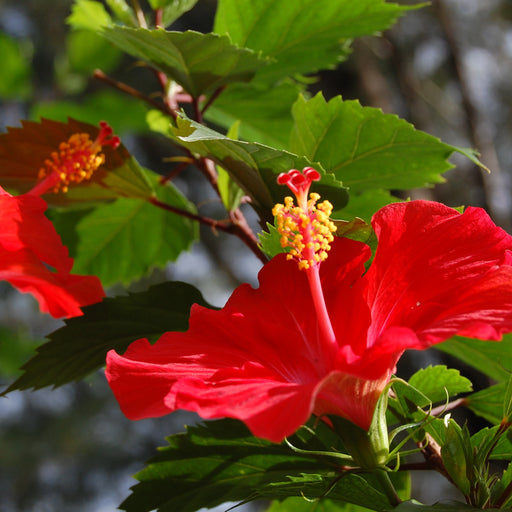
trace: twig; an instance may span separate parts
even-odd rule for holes
[[[467,404],[467,400],[464,398],[460,398],[444,405],[439,406],[435,408],[433,408],[430,412],[430,416],[434,417],[452,410],[458,407],[463,406]]]
[[[224,85],[217,88],[210,97],[204,106],[202,107],[201,112],[204,115],[205,112],[224,90],[226,86],[227,85]]]
[[[239,218],[237,223],[230,221],[220,221],[199,215],[193,213],[173,206],[163,202],[155,197],[151,197],[147,200],[152,204],[158,207],[181,216],[201,223],[211,227],[212,229],[221,231],[235,235],[243,241],[264,265],[268,260],[258,246],[254,235],[250,229],[246,229],[242,221]],[[242,216],[244,220],[246,219]]]
[[[169,115],[175,118],[177,113],[165,105],[152,99],[134,88],[124,83],[108,77],[102,70],[96,69],[93,74],[94,78],[104,82],[122,92],[138,99],[140,99],[167,115]]]
[[[137,20],[141,28],[148,28],[144,13],[140,5],[138,0],[132,0],[132,5],[134,10],[136,14]]]

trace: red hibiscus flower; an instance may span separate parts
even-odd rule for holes
[[[378,398],[405,349],[424,349],[458,334],[498,341],[503,333],[512,331],[512,237],[494,225],[483,209],[469,208],[462,214],[439,203],[420,201],[390,205],[377,212],[372,221],[378,240],[378,249],[368,272],[363,265],[371,255],[367,245],[345,238],[328,239],[329,227],[317,229],[295,236],[297,225],[305,226],[314,216],[314,204],[319,197],[312,195],[307,203],[303,193],[317,176],[304,177],[291,175],[302,214],[288,201],[273,213],[286,219],[278,227],[283,236],[282,244],[295,247],[290,253],[278,255],[260,270],[258,289],[245,284],[236,289],[222,310],[215,311],[193,305],[188,332],[167,332],[153,345],[143,339],[134,342],[122,356],[113,351],[108,352],[106,377],[124,413],[132,420],[163,415],[178,409],[193,410],[204,418],[234,417],[245,422],[254,435],[279,443],[306,422],[311,415],[335,414],[346,418],[368,430]],[[327,259],[323,253],[328,250],[332,246]]]
[[[47,205],[43,199],[35,195],[27,194],[12,196],[0,187],[0,224],[2,228],[0,235],[0,279],[8,281],[21,292],[31,293],[38,301],[43,312],[47,312],[56,318],[77,316],[82,314],[80,307],[101,301],[105,294],[98,278],[94,276],[82,276],[70,274],[73,262],[53,225],[44,215]]]

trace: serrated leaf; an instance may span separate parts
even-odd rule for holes
[[[126,0],[106,0],[106,3],[116,18],[123,23],[129,26],[136,26],[136,19],[135,14],[132,8],[127,4]]]
[[[389,204],[400,201],[400,199],[391,195],[389,191],[380,189],[370,189],[361,193],[356,193],[350,191],[349,201],[346,207],[341,210],[333,212],[332,217],[349,220],[358,217],[363,218],[366,222],[370,222],[374,214],[381,208]]]
[[[362,509],[356,505],[340,503],[328,499],[314,500],[310,500],[303,497],[292,497],[280,502],[275,500],[265,512],[366,512],[367,509]]]
[[[251,50],[234,46],[227,37],[214,34],[203,34],[195,31],[177,32],[160,30],[135,29],[117,26],[115,27],[105,27],[101,33],[105,38],[135,58],[142,59],[178,83],[190,94],[195,97],[211,92],[221,86],[232,82],[249,81],[258,69],[266,65],[266,61]]]
[[[83,29],[95,31],[99,30],[104,26],[112,23],[112,19],[101,2],[90,0],[76,0],[71,9],[71,15],[67,18],[66,22],[75,29]]]
[[[348,39],[358,36],[374,34],[388,28],[400,15],[415,6],[401,6],[381,0],[338,0],[334,3],[330,0],[297,0],[293,2],[286,0],[220,0],[216,14],[214,31],[221,34],[229,34],[234,43],[260,51],[273,58],[275,62],[258,74],[261,81],[271,82],[289,75],[302,74],[335,67],[347,53]]]
[[[472,461],[468,460],[467,453],[471,451],[471,446],[469,440],[465,434],[465,431],[458,426],[453,420],[450,419],[446,433],[445,442],[441,449],[441,453],[444,466],[448,472],[453,481],[465,496],[469,495],[471,488],[471,483],[468,477],[469,466]]]
[[[472,411],[486,419],[493,424],[499,424],[503,418],[503,406],[506,389],[506,383],[502,383],[486,388],[470,395],[465,398],[465,403]]]
[[[103,302],[83,308],[84,316],[66,320],[66,325],[49,335],[49,341],[37,348],[37,354],[22,367],[24,373],[3,393],[32,388],[37,389],[48,386],[57,387],[83,378],[105,365],[105,354],[112,349],[123,353],[130,343],[140,338],[147,338],[153,342],[166,331],[185,331],[188,327],[189,309],[194,302],[209,307],[198,290],[189,284],[178,282],[167,282],[153,287],[146,291],[113,298],[106,298]]]
[[[456,336],[450,340],[434,347],[459,359],[465,363],[492,378],[499,381],[508,381],[509,377],[512,372],[512,334],[505,334],[501,342],[484,341]]]
[[[148,0],[153,9],[163,8],[162,21],[162,25],[165,27],[171,25],[176,20],[194,7],[198,0]]]
[[[492,450],[489,455],[490,460],[512,460],[512,433],[510,430],[505,433],[501,432],[499,425],[489,428],[484,428],[474,434],[471,438],[472,445],[477,448],[479,453],[486,449],[490,446]],[[496,440],[498,433],[498,439]]]
[[[121,504],[120,508],[129,512],[141,512],[156,509],[161,512],[168,511],[193,512],[202,507],[212,507],[228,501],[242,501],[249,497],[254,491],[271,482],[275,483],[287,479],[287,475],[299,475],[303,472],[309,472],[318,477],[317,471],[325,471],[325,464],[296,454],[287,445],[278,445],[253,437],[242,422],[227,419],[210,422],[187,429],[187,433],[175,435],[168,438],[169,446],[161,449],[159,455],[150,460],[146,468],[134,476],[141,482],[132,488],[132,495]]]
[[[284,252],[288,252],[291,248],[288,247],[284,248],[282,247],[280,242],[281,236],[274,225],[267,223],[267,231],[263,231],[258,234],[259,241],[261,248],[265,254],[271,258],[279,254]]]
[[[228,129],[236,120],[240,121],[240,138],[247,141],[256,142],[274,147],[278,149],[288,149],[291,130],[293,125],[291,114],[292,106],[296,100],[300,90],[296,84],[286,82],[272,88],[264,88],[251,84],[240,83],[230,85],[215,101],[206,113],[206,119]]]
[[[450,397],[463,393],[472,391],[472,383],[466,378],[460,375],[459,371],[455,369],[449,369],[444,365],[437,365],[421,369],[414,374],[409,380],[409,384],[424,394],[434,403],[445,401]]]
[[[308,101],[301,97],[297,101],[293,109],[295,124],[292,134],[290,148],[293,152],[304,155],[312,161],[319,161],[328,172],[332,173],[355,193],[359,193],[372,189],[406,189],[426,186],[444,181],[441,175],[453,166],[446,159],[458,149],[443,143],[439,139],[417,130],[410,124],[394,115],[385,114],[379,109],[361,106],[356,100],[344,101],[338,96],[326,102],[320,93]]]
[[[51,212],[50,217],[74,260],[73,272],[78,274],[97,275],[105,286],[120,282],[125,284],[146,274],[154,267],[163,266],[170,261],[175,261],[182,251],[188,250],[198,236],[198,225],[193,221],[161,209],[147,201],[135,199],[119,199],[114,202],[97,206],[95,209]],[[188,211],[195,211],[193,207],[172,184],[158,188],[158,196],[163,202]]]
[[[415,500],[409,500],[398,505],[394,510],[394,512],[467,512],[476,511],[481,509],[468,505],[465,503],[454,501],[444,501],[431,505],[427,505],[420,503]]]
[[[232,140],[217,132],[184,117],[178,117],[177,125],[173,130],[177,142],[196,154],[210,158],[223,167],[251,199],[251,203],[258,213],[263,221],[273,221],[271,211],[276,202],[282,202],[288,191],[285,187],[278,185],[276,181],[278,174],[294,168],[301,169],[312,164],[307,159],[285,151],[275,149],[261,144]],[[319,193],[323,198],[328,200],[338,208],[345,205],[348,197],[346,190],[341,183],[332,176],[324,173],[322,168],[317,166],[317,170],[322,174],[321,181],[313,184],[312,190]]]
[[[18,327],[16,329],[0,326],[0,374],[4,377],[14,378],[19,375],[19,368],[23,362],[27,360],[32,355],[34,350],[41,342],[33,339],[30,334],[29,330]]]
[[[99,132],[99,128],[70,118],[67,123],[43,119],[40,123],[29,121],[22,121],[22,128],[8,128],[8,132],[0,134],[0,183],[2,187],[15,189],[19,193],[24,193],[35,187],[39,170],[54,151],[74,133],[87,133],[93,142]],[[123,145],[114,150],[109,145],[102,148],[106,161],[93,175],[91,179],[70,187],[67,193],[47,193],[42,196],[51,205],[65,205],[110,200],[120,197],[135,197],[148,198],[154,193],[146,173],[130,155]]]
[[[232,180],[228,172],[220,166],[216,166],[218,176],[218,180],[217,184],[223,204],[227,211],[232,211],[238,208],[240,205],[241,200],[244,194],[243,190]],[[236,140],[238,139],[239,125],[240,124],[237,120],[230,128],[226,137]]]

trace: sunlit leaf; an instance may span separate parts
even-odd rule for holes
[[[291,113],[292,106],[296,100],[300,90],[297,85],[287,82],[275,87],[265,88],[243,83],[231,85],[223,92],[208,110],[206,114],[207,119],[228,129],[236,121],[240,121],[240,138],[248,141],[262,143],[280,149],[287,149],[293,124]]]
[[[344,101],[338,96],[326,102],[320,93],[308,101],[301,97],[294,106],[293,113],[295,121],[290,148],[293,152],[304,155],[312,161],[319,161],[327,172],[332,173],[348,187],[352,193],[359,193],[374,189],[406,189],[426,186],[444,181],[441,175],[453,166],[447,160],[450,155],[459,149],[442,143],[439,139],[415,129],[412,125],[394,115],[385,114],[379,109],[361,106],[358,101]]]
[[[415,6],[404,6],[379,0],[338,0],[334,2],[330,0],[297,0],[293,2],[283,0],[220,0],[216,15],[214,29],[218,34],[229,34],[234,43],[260,51],[273,58],[275,62],[258,74],[259,78],[268,82],[290,75],[301,73],[313,73],[321,69],[334,68],[347,54],[349,39],[357,36],[374,34],[388,28],[400,15]]]
[[[150,6],[154,9],[163,8],[162,19],[162,25],[165,27],[170,25],[181,16],[193,8],[198,0],[149,0]]]
[[[251,204],[259,214],[263,221],[273,221],[271,211],[275,203],[282,202],[285,196],[290,194],[288,189],[277,184],[276,179],[279,174],[294,168],[301,169],[312,164],[307,159],[285,151],[279,150],[260,144],[233,140],[221,134],[183,117],[178,117],[177,126],[173,131],[178,143],[182,145],[194,153],[211,158],[219,165],[223,167],[252,200]],[[321,182],[313,184],[312,190],[316,192],[339,208],[345,205],[348,197],[346,190],[341,183],[332,176],[327,174],[323,174],[323,169],[318,166],[318,170],[322,175]]]
[[[258,69],[266,65],[266,61],[251,50],[234,46],[227,37],[214,34],[202,34],[194,31],[176,32],[160,30],[135,29],[117,26],[104,28],[101,35],[132,56],[145,61],[178,83],[192,96],[197,97],[231,82],[246,81],[250,80]]]
[[[93,0],[77,0],[73,3],[71,15],[65,20],[75,29],[83,29],[95,31],[99,30],[103,26],[113,23],[111,17],[101,2]]]
[[[443,365],[438,365],[421,369],[414,374],[409,380],[409,384],[423,393],[434,403],[446,401],[450,397],[463,393],[472,391],[472,383],[466,378],[460,375],[459,371],[455,369],[449,369]]]
[[[100,205],[93,209],[68,210],[51,212],[51,218],[74,259],[73,273],[99,276],[105,286],[119,282],[128,283],[147,274],[151,269],[162,266],[171,261],[175,261],[182,251],[189,249],[198,236],[198,225],[193,221],[162,209],[142,199],[119,199],[114,202]],[[187,211],[194,211],[194,207],[170,184],[157,190],[159,198],[163,202]]]

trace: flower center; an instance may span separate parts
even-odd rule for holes
[[[120,145],[120,138],[113,135],[113,129],[104,120],[100,124],[100,132],[93,142],[88,133],[76,133],[70,136],[68,140],[60,144],[58,150],[51,153],[50,157],[44,161],[44,165],[39,171],[38,178],[40,182],[31,192],[40,195],[48,191],[66,193],[71,184],[77,184],[92,177],[93,173],[105,162],[105,156],[101,151],[104,146],[110,146],[115,149]]]
[[[320,179],[320,175],[315,169],[305,168],[302,173],[294,169],[278,176],[278,184],[286,184],[295,195],[297,199],[298,206],[295,205],[292,197],[285,197],[285,204],[276,204],[273,209],[273,214],[277,220],[277,230],[281,237],[280,241],[283,248],[290,247],[287,259],[295,259],[298,263],[299,269],[306,270],[324,261],[327,257],[336,227],[329,217],[332,211],[332,205],[328,200],[317,204],[320,197],[318,193],[312,193],[307,197],[311,183]]]
[[[318,341],[318,349],[334,357],[338,349],[337,342],[327,309],[320,279],[320,263],[326,259],[336,227],[329,217],[332,211],[332,204],[327,201],[317,204],[320,195],[314,193],[308,194],[312,182],[320,180],[320,175],[315,169],[308,167],[301,172],[293,169],[286,173],[280,174],[277,180],[279,184],[286,184],[296,196],[298,206],[295,206],[292,197],[286,197],[284,205],[277,203],[273,209],[273,213],[277,219],[277,229],[281,237],[281,244],[283,248],[292,247],[287,256],[288,260],[295,259],[298,263],[299,270],[305,270],[316,315],[316,319],[320,334]]]

